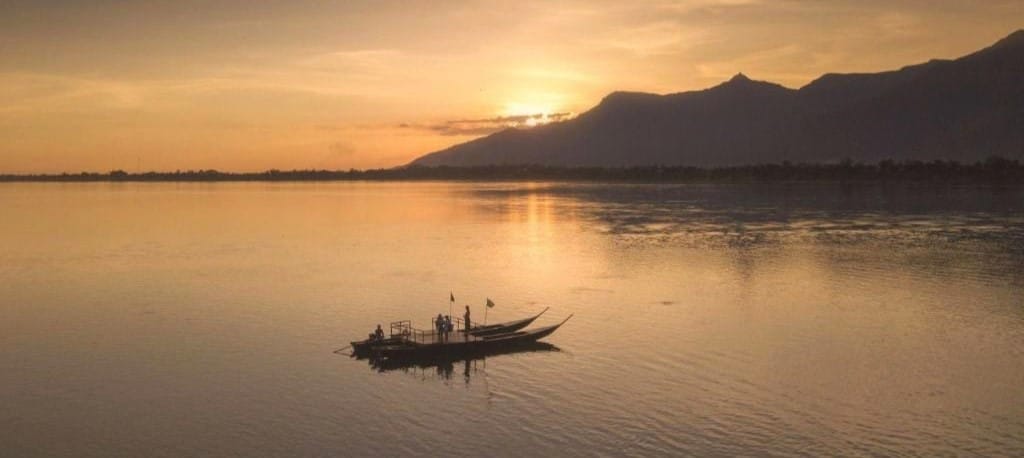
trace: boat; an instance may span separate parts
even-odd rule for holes
[[[510,332],[517,331],[528,326],[547,311],[549,306],[535,316],[524,319],[489,325],[479,325],[471,327],[469,333],[474,336],[480,337],[505,333]]]
[[[463,334],[457,338],[439,341],[421,342],[406,338],[401,343],[392,343],[372,347],[371,352],[375,357],[395,359],[406,358],[417,358],[441,355],[469,355],[477,352],[505,348],[511,348],[521,345],[534,343],[554,332],[572,317],[572,314],[559,324],[528,330],[519,330],[477,337]]]
[[[390,322],[391,336],[381,339],[374,339],[370,338],[359,341],[354,341],[350,343],[354,355],[364,355],[369,353],[372,349],[385,346],[403,344],[414,331],[409,321]],[[502,334],[517,331],[528,326],[547,311],[551,307],[547,307],[539,313],[531,317],[507,322],[487,325],[478,325],[470,328],[469,335],[480,337]],[[455,331],[464,334],[464,330]]]

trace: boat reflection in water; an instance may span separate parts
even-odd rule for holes
[[[456,355],[448,354],[440,354],[398,358],[362,357],[353,356],[354,358],[367,360],[370,368],[378,372],[385,372],[400,371],[427,378],[434,372],[439,379],[449,380],[453,377],[457,365],[461,363],[462,374],[467,383],[476,369],[478,361],[486,362],[487,358],[504,355],[540,352],[560,352],[559,347],[548,343],[540,342],[526,342],[519,345],[461,353]]]

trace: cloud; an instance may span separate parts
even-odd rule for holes
[[[501,116],[488,118],[470,119],[465,119],[446,121],[446,123],[495,123],[499,124],[518,123],[524,123],[531,120],[551,122],[562,120],[572,115],[570,112],[561,112],[559,113],[543,113],[523,115],[519,115]]]
[[[448,120],[440,123],[428,124],[400,123],[399,128],[428,130],[446,136],[485,135],[510,128],[530,128],[550,123],[563,121],[572,118],[575,114],[570,112],[561,112],[557,113],[543,113],[520,115],[501,116],[486,118]]]
[[[708,32],[702,28],[687,25],[675,20],[659,20],[629,27],[623,27],[610,31],[602,36],[584,40],[594,46],[628,52],[637,56],[646,57],[673,54],[695,47],[707,40]]]
[[[147,98],[153,94],[153,88],[145,84],[125,80],[103,79],[31,73],[0,73],[0,114],[34,113],[49,115],[58,112],[105,112],[129,110],[136,110],[144,106]]]
[[[299,66],[317,70],[334,72],[339,71],[351,71],[376,72],[385,69],[403,56],[399,50],[393,49],[360,49],[339,51],[317,54],[304,57],[295,62]]]

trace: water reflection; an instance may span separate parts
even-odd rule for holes
[[[675,245],[710,248],[737,248],[796,243],[834,244],[882,239],[920,246],[932,243],[1014,238],[1009,247],[1023,248],[1024,220],[1024,187],[951,186],[920,184],[805,184],[710,185],[552,184],[541,186],[498,186],[473,188],[466,191],[480,199],[480,210],[502,214],[508,220],[549,221],[553,204],[560,207],[559,218],[581,219],[596,224],[603,233],[613,236],[620,243]]]
[[[360,360],[366,360],[371,369],[381,373],[398,371],[416,376],[421,379],[436,378],[442,380],[451,380],[458,369],[461,376],[467,384],[478,369],[478,362],[486,364],[486,360],[497,356],[543,352],[561,352],[560,347],[544,342],[528,342],[514,347],[500,348],[479,351],[471,354],[464,354],[456,356],[444,355],[438,355],[409,358],[393,358],[353,357]]]

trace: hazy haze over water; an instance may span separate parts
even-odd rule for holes
[[[1024,189],[907,185],[672,185],[413,183],[3,184],[0,194],[0,426],[10,456],[351,455],[598,456],[641,455],[1024,455],[1024,222]],[[505,321],[553,307],[536,325],[576,316],[548,340],[557,350],[498,356],[448,367],[384,371],[331,352],[390,320],[411,319],[422,328],[438,312],[447,313],[449,290],[480,319],[486,296],[497,302],[488,320]]]

